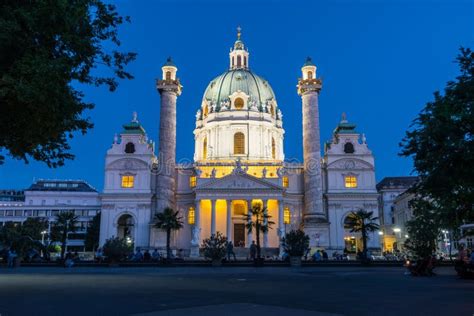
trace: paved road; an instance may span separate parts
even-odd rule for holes
[[[74,268],[70,270],[58,268],[21,268],[14,270],[0,269],[0,315],[123,315],[168,316],[187,315],[283,315],[287,316],[328,315],[464,315],[472,316],[474,312],[474,281],[459,280],[453,273],[452,268],[438,268],[438,276],[431,278],[416,278],[405,275],[403,268],[359,268],[355,267],[279,268]]]

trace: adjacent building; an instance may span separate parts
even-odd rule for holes
[[[410,212],[409,207],[407,202],[411,197],[411,195],[405,192],[416,183],[418,177],[412,176],[405,176],[403,177],[387,177],[382,179],[376,186],[379,193],[379,210],[381,226],[382,242],[382,247],[384,251],[391,252],[395,250],[400,250],[400,246],[403,242],[402,237],[406,236],[406,230],[400,227],[402,218],[404,218],[402,214],[406,215]],[[398,213],[396,214],[395,206],[398,209]]]
[[[73,211],[78,217],[78,226],[75,232],[69,234],[67,244],[67,249],[73,251],[84,251],[84,239],[87,228],[92,219],[100,210],[99,192],[86,182],[81,180],[36,180],[29,188],[22,191],[10,190],[4,190],[0,191],[0,226],[8,222],[12,222],[19,226],[29,217],[36,217],[46,219],[50,224],[48,230],[49,230],[56,217],[60,212]],[[49,236],[49,232],[45,236]]]

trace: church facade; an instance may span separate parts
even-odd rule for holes
[[[196,114],[194,134],[195,140],[194,162],[190,164],[176,164],[176,107],[182,88],[178,78],[176,65],[169,59],[162,68],[162,77],[156,84],[161,99],[158,153],[135,115],[131,122],[123,126],[123,131],[116,137],[106,156],[104,189],[101,195],[102,205],[100,244],[114,236],[129,239],[137,248],[163,248],[165,244],[165,233],[153,227],[155,214],[169,207],[179,211],[184,223],[184,228],[172,234],[172,248],[183,249],[185,256],[197,257],[202,240],[220,231],[238,247],[248,247],[255,238],[245,230],[245,214],[257,202],[266,208],[274,224],[267,234],[262,235],[261,245],[268,251],[279,249],[281,237],[290,230],[301,228],[309,235],[311,248],[323,248],[330,252],[347,250],[354,253],[361,245],[360,236],[349,231],[344,224],[347,215],[352,211],[363,209],[371,211],[378,217],[378,195],[376,190],[374,158],[363,135],[344,116],[333,132],[332,139],[324,143],[323,157],[321,151],[318,99],[323,84],[316,74],[317,69],[309,57],[301,69],[302,74],[297,83],[297,93],[302,97],[303,163],[285,162],[283,115],[269,82],[250,70],[249,51],[243,42],[239,30],[237,39],[230,51],[228,69],[209,83]],[[369,249],[380,250],[379,234],[372,234],[369,241]]]

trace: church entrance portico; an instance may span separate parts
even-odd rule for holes
[[[284,231],[283,216],[283,189],[279,186],[246,174],[233,174],[217,179],[207,179],[206,183],[197,184],[195,202],[195,220],[192,230],[193,234],[192,247],[199,247],[203,239],[220,232],[234,243],[235,247],[248,247],[255,239],[255,230],[249,233],[246,227],[247,215],[253,206],[258,203],[267,209],[267,213],[275,223],[267,233],[261,235],[260,243],[263,248],[278,248],[280,244],[280,234]]]

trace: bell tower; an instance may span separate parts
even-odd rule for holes
[[[156,182],[156,193],[157,199],[156,212],[163,212],[164,208],[169,207],[174,207],[175,201],[175,173],[176,151],[176,112],[177,98],[181,93],[182,87],[177,76],[177,67],[169,57],[162,68],[162,76],[161,80],[157,80],[156,86],[161,98],[159,134],[158,151],[158,166]]]
[[[240,25],[237,29],[237,39],[235,43],[234,42],[234,47],[230,49],[229,57],[230,59],[230,64],[229,69],[233,70],[236,69],[248,69],[249,57],[249,53],[242,40],[241,39],[241,28]]]
[[[302,77],[298,80],[298,93],[302,99],[303,135],[304,181],[304,227],[305,231],[310,237],[310,246],[324,246],[329,244],[329,227],[326,215],[323,208],[322,176],[321,171],[321,156],[319,114],[319,107],[318,100],[322,85],[322,81],[316,77],[316,67],[309,56],[301,69],[302,73]]]

